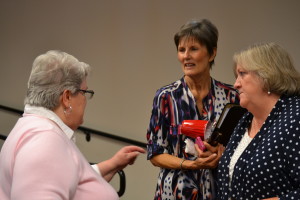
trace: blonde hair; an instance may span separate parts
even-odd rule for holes
[[[282,95],[284,94],[288,96],[296,95],[299,96],[300,94],[300,74],[295,68],[289,55],[282,47],[275,43],[264,43],[262,44],[256,44],[249,47],[249,48],[238,53],[234,54],[233,58],[234,62],[234,70],[235,74],[237,65],[239,65],[246,70],[250,72],[254,72],[263,82],[263,88],[267,91],[277,94]]]

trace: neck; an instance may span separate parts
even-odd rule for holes
[[[188,76],[184,76],[184,78],[186,82],[190,88],[197,88],[210,87],[211,77],[209,76],[202,76],[196,77]]]
[[[192,77],[185,76],[185,80],[190,90],[194,97],[197,106],[198,112],[199,110],[200,115],[202,115],[203,105],[203,100],[208,94],[210,90],[211,82],[211,78],[209,77],[196,79],[190,78]]]
[[[248,130],[249,137],[254,138],[257,133],[258,133],[262,126],[264,122],[265,121],[260,121],[255,118],[253,118],[251,123],[249,127],[249,132]]]
[[[62,105],[59,105],[58,107],[53,110],[53,111],[63,122],[65,124],[71,128],[68,122],[68,120],[65,113],[64,112],[64,107],[63,109]]]
[[[270,113],[280,97],[279,95],[273,94],[265,94],[267,95],[262,95],[259,100],[253,107],[248,109],[248,111],[252,113],[254,117],[257,121],[262,121],[264,122]]]
[[[249,111],[253,114],[253,117],[252,122],[250,126],[249,135],[250,137],[254,137],[261,128],[270,113],[277,102],[280,96],[275,94],[268,94],[268,96],[264,97],[262,97],[261,101],[255,107],[255,109],[251,109],[250,107]]]
[[[208,93],[211,87],[211,77],[204,77],[198,78],[198,79],[187,76],[184,77],[184,78],[189,88],[193,94],[196,99],[203,99]]]

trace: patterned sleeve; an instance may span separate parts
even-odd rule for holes
[[[164,153],[167,153],[168,140],[167,137],[169,130],[169,122],[168,117],[169,109],[168,102],[166,96],[169,96],[165,94],[164,94],[159,90],[158,89],[154,98],[151,116],[149,126],[147,130],[147,148],[148,152],[147,159],[151,159],[153,156]]]

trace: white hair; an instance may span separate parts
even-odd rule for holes
[[[34,106],[39,106],[47,108],[52,110],[58,106],[59,102],[59,98],[64,90],[70,90],[72,94],[76,93],[84,79],[88,76],[90,70],[90,66],[83,62],[78,61],[75,57],[64,52],[56,50],[51,50],[39,56],[34,60],[31,73],[28,82],[28,87],[27,94],[24,101],[24,104],[28,104]]]

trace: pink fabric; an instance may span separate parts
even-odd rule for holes
[[[72,140],[69,139],[66,135],[53,121],[43,117],[25,114],[17,123],[9,135],[2,148],[0,155],[0,200],[42,200],[46,199],[65,200],[115,200],[120,199],[112,186],[103,179],[100,175],[95,172],[83,156]]]

